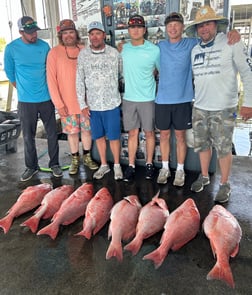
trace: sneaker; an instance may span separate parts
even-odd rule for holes
[[[185,174],[184,170],[177,170],[175,174],[175,178],[173,182],[173,183],[174,186],[178,186],[182,187],[184,185],[185,179]]]
[[[131,167],[133,166],[128,166],[124,174],[124,176],[123,180],[126,182],[130,182],[134,180],[135,174],[135,168]]]
[[[165,184],[167,183],[167,179],[171,176],[170,170],[165,168],[163,168],[159,170],[159,174],[157,179],[157,183],[161,184]]]
[[[31,179],[36,173],[38,173],[39,170],[38,169],[34,169],[26,168],[26,169],[22,175],[20,179],[20,181],[27,181]]]
[[[54,165],[56,166],[51,167],[53,176],[56,177],[62,177],[63,173],[60,166],[58,165]]]
[[[219,186],[219,190],[215,197],[214,201],[219,203],[223,203],[228,202],[230,194],[231,194],[231,190],[230,185],[229,183],[225,183],[225,184]]]
[[[69,175],[73,175],[77,174],[79,169],[80,159],[79,155],[72,155],[71,163],[69,169]]]
[[[191,190],[195,192],[201,192],[204,188],[204,186],[208,185],[210,182],[209,176],[207,177],[202,176],[202,174],[200,174],[195,182],[193,182],[191,186]]]
[[[109,165],[101,165],[99,169],[94,173],[93,178],[96,179],[102,179],[106,173],[110,172],[110,168]]]
[[[154,169],[153,164],[146,164],[146,174],[145,178],[148,179],[152,179],[154,174]]]
[[[91,155],[92,154],[88,153],[84,155],[83,156],[83,164],[89,168],[89,169],[94,170],[98,169],[99,167],[96,162],[93,161],[91,157]]]
[[[121,180],[123,179],[123,175],[122,170],[120,165],[118,166],[114,166],[114,179],[117,180]]]

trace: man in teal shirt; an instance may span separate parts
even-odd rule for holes
[[[18,100],[18,113],[21,123],[22,131],[24,142],[24,152],[26,169],[19,180],[26,181],[32,178],[38,172],[39,168],[35,140],[38,118],[42,120],[47,134],[49,161],[49,166],[52,170],[54,177],[62,177],[62,172],[59,163],[59,149],[54,106],[50,97],[46,81],[46,60],[48,52],[50,48],[46,42],[37,38],[37,32],[39,29],[36,22],[29,16],[24,16],[18,20],[18,26],[21,37],[13,41],[6,46],[4,57],[4,69],[9,80],[17,90]]]
[[[142,128],[145,134],[146,140],[146,179],[152,179],[154,170],[152,161],[155,147],[154,118],[154,103],[156,92],[156,85],[155,74],[156,70],[159,70],[160,62],[160,56],[159,47],[144,39],[144,36],[146,32],[145,22],[143,17],[139,15],[133,15],[128,22],[128,30],[131,40],[130,42],[123,45],[122,55],[123,61],[123,74],[125,82],[125,92],[123,98],[123,103],[122,107],[123,113],[123,122],[125,131],[128,131],[128,145],[129,165],[124,174],[124,181],[131,181],[134,179],[135,171],[135,159],[138,143],[139,129]]]

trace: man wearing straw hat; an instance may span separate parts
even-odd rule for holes
[[[215,202],[224,203],[228,201],[231,191],[229,181],[229,177],[232,165],[232,140],[238,102],[237,77],[239,71],[244,87],[244,94],[243,105],[240,110],[240,114],[243,119],[247,120],[252,117],[252,63],[242,42],[241,41],[231,46],[227,45],[227,36],[222,32],[226,30],[228,23],[228,19],[224,17],[216,15],[213,9],[209,6],[203,6],[198,11],[194,20],[186,29],[187,36],[198,36],[201,42],[192,49],[191,59],[195,88],[195,100],[193,108],[192,121],[194,136],[194,147],[196,152],[199,152],[201,167],[201,173],[198,178],[191,186],[191,190],[195,192],[199,192],[203,190],[204,186],[210,183],[208,172],[209,165],[212,153],[212,146],[216,149],[220,170],[221,176],[219,189],[215,198]]]
[[[194,47],[199,42],[199,38],[189,38],[183,37],[184,27],[184,20],[182,15],[177,12],[172,12],[166,17],[164,22],[168,38],[159,42],[160,56],[160,64],[158,89],[155,101],[155,124],[160,132],[160,147],[162,163],[162,167],[159,172],[157,183],[162,184],[166,184],[171,174],[169,167],[169,157],[171,149],[170,139],[171,135],[171,129],[174,129],[176,141],[176,150],[177,166],[173,183],[176,186],[183,186],[185,181],[184,163],[185,161],[188,142],[191,146],[191,141],[188,140],[188,135],[187,130],[192,130],[192,101],[194,97],[194,92],[192,80],[191,51]],[[240,34],[235,30],[228,32],[228,44],[233,44],[240,41]],[[189,139],[192,138],[192,142],[194,137],[190,135]]]

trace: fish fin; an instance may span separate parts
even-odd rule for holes
[[[58,233],[59,229],[59,225],[53,222],[43,228],[39,231],[38,230],[37,235],[48,235],[54,240],[56,237]]]
[[[104,225],[100,225],[102,226],[96,226],[93,230],[93,235],[95,235],[102,229]]]
[[[143,260],[149,260],[153,261],[155,268],[156,269],[158,269],[162,264],[167,255],[164,255],[157,249],[148,254],[143,257]]]
[[[216,255],[216,250],[215,246],[213,242],[213,239],[210,239],[210,244],[212,251],[213,256],[215,259]]]
[[[122,237],[122,241],[126,242],[131,240],[136,234],[136,228],[134,228],[128,232],[125,232]]]
[[[5,234],[8,232],[12,224],[13,220],[13,216],[12,215],[8,215],[4,217],[5,218],[0,219],[0,226],[3,230]]]
[[[117,257],[115,258],[120,262],[124,261],[123,260],[123,256],[122,247],[121,243],[118,243],[116,244],[111,241],[111,242],[107,251],[106,256],[106,260],[107,260],[113,257]]]
[[[142,245],[143,241],[139,238],[135,237],[137,238],[135,238],[129,243],[125,246],[124,245],[124,250],[130,251],[134,256],[138,253]]]
[[[239,250],[239,244],[238,242],[234,250],[231,254],[230,256],[233,258],[234,257],[238,254]]]
[[[158,190],[158,191],[154,197],[153,197],[151,201],[150,200],[151,205],[154,205],[157,201],[159,198],[160,190]]]
[[[225,263],[224,265],[219,265],[221,264],[217,261],[215,265],[212,269],[208,274],[207,276],[207,280],[212,280],[214,279],[223,281],[228,285],[233,288],[235,287],[235,286],[231,269],[229,263]]]
[[[28,219],[21,224],[20,225],[20,226],[24,226],[29,227],[33,234],[34,233],[37,231],[40,219],[39,217],[38,219],[36,215],[34,215]]]
[[[182,241],[182,242],[174,244],[171,249],[173,250],[171,251],[176,251],[183,247],[188,241],[184,242],[186,241]]]

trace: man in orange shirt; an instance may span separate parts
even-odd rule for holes
[[[83,163],[91,169],[94,170],[98,168],[98,165],[92,160],[90,152],[92,142],[90,128],[89,118],[85,118],[81,113],[80,107],[77,99],[76,88],[76,76],[77,58],[80,51],[83,47],[80,43],[80,38],[73,21],[69,19],[61,20],[58,30],[58,38],[60,44],[50,50],[47,60],[47,80],[50,93],[53,102],[60,115],[63,133],[67,134],[72,158],[71,165],[69,169],[69,174],[72,175],[77,174],[80,162],[79,149],[79,133],[81,134],[81,138],[83,149]]]

